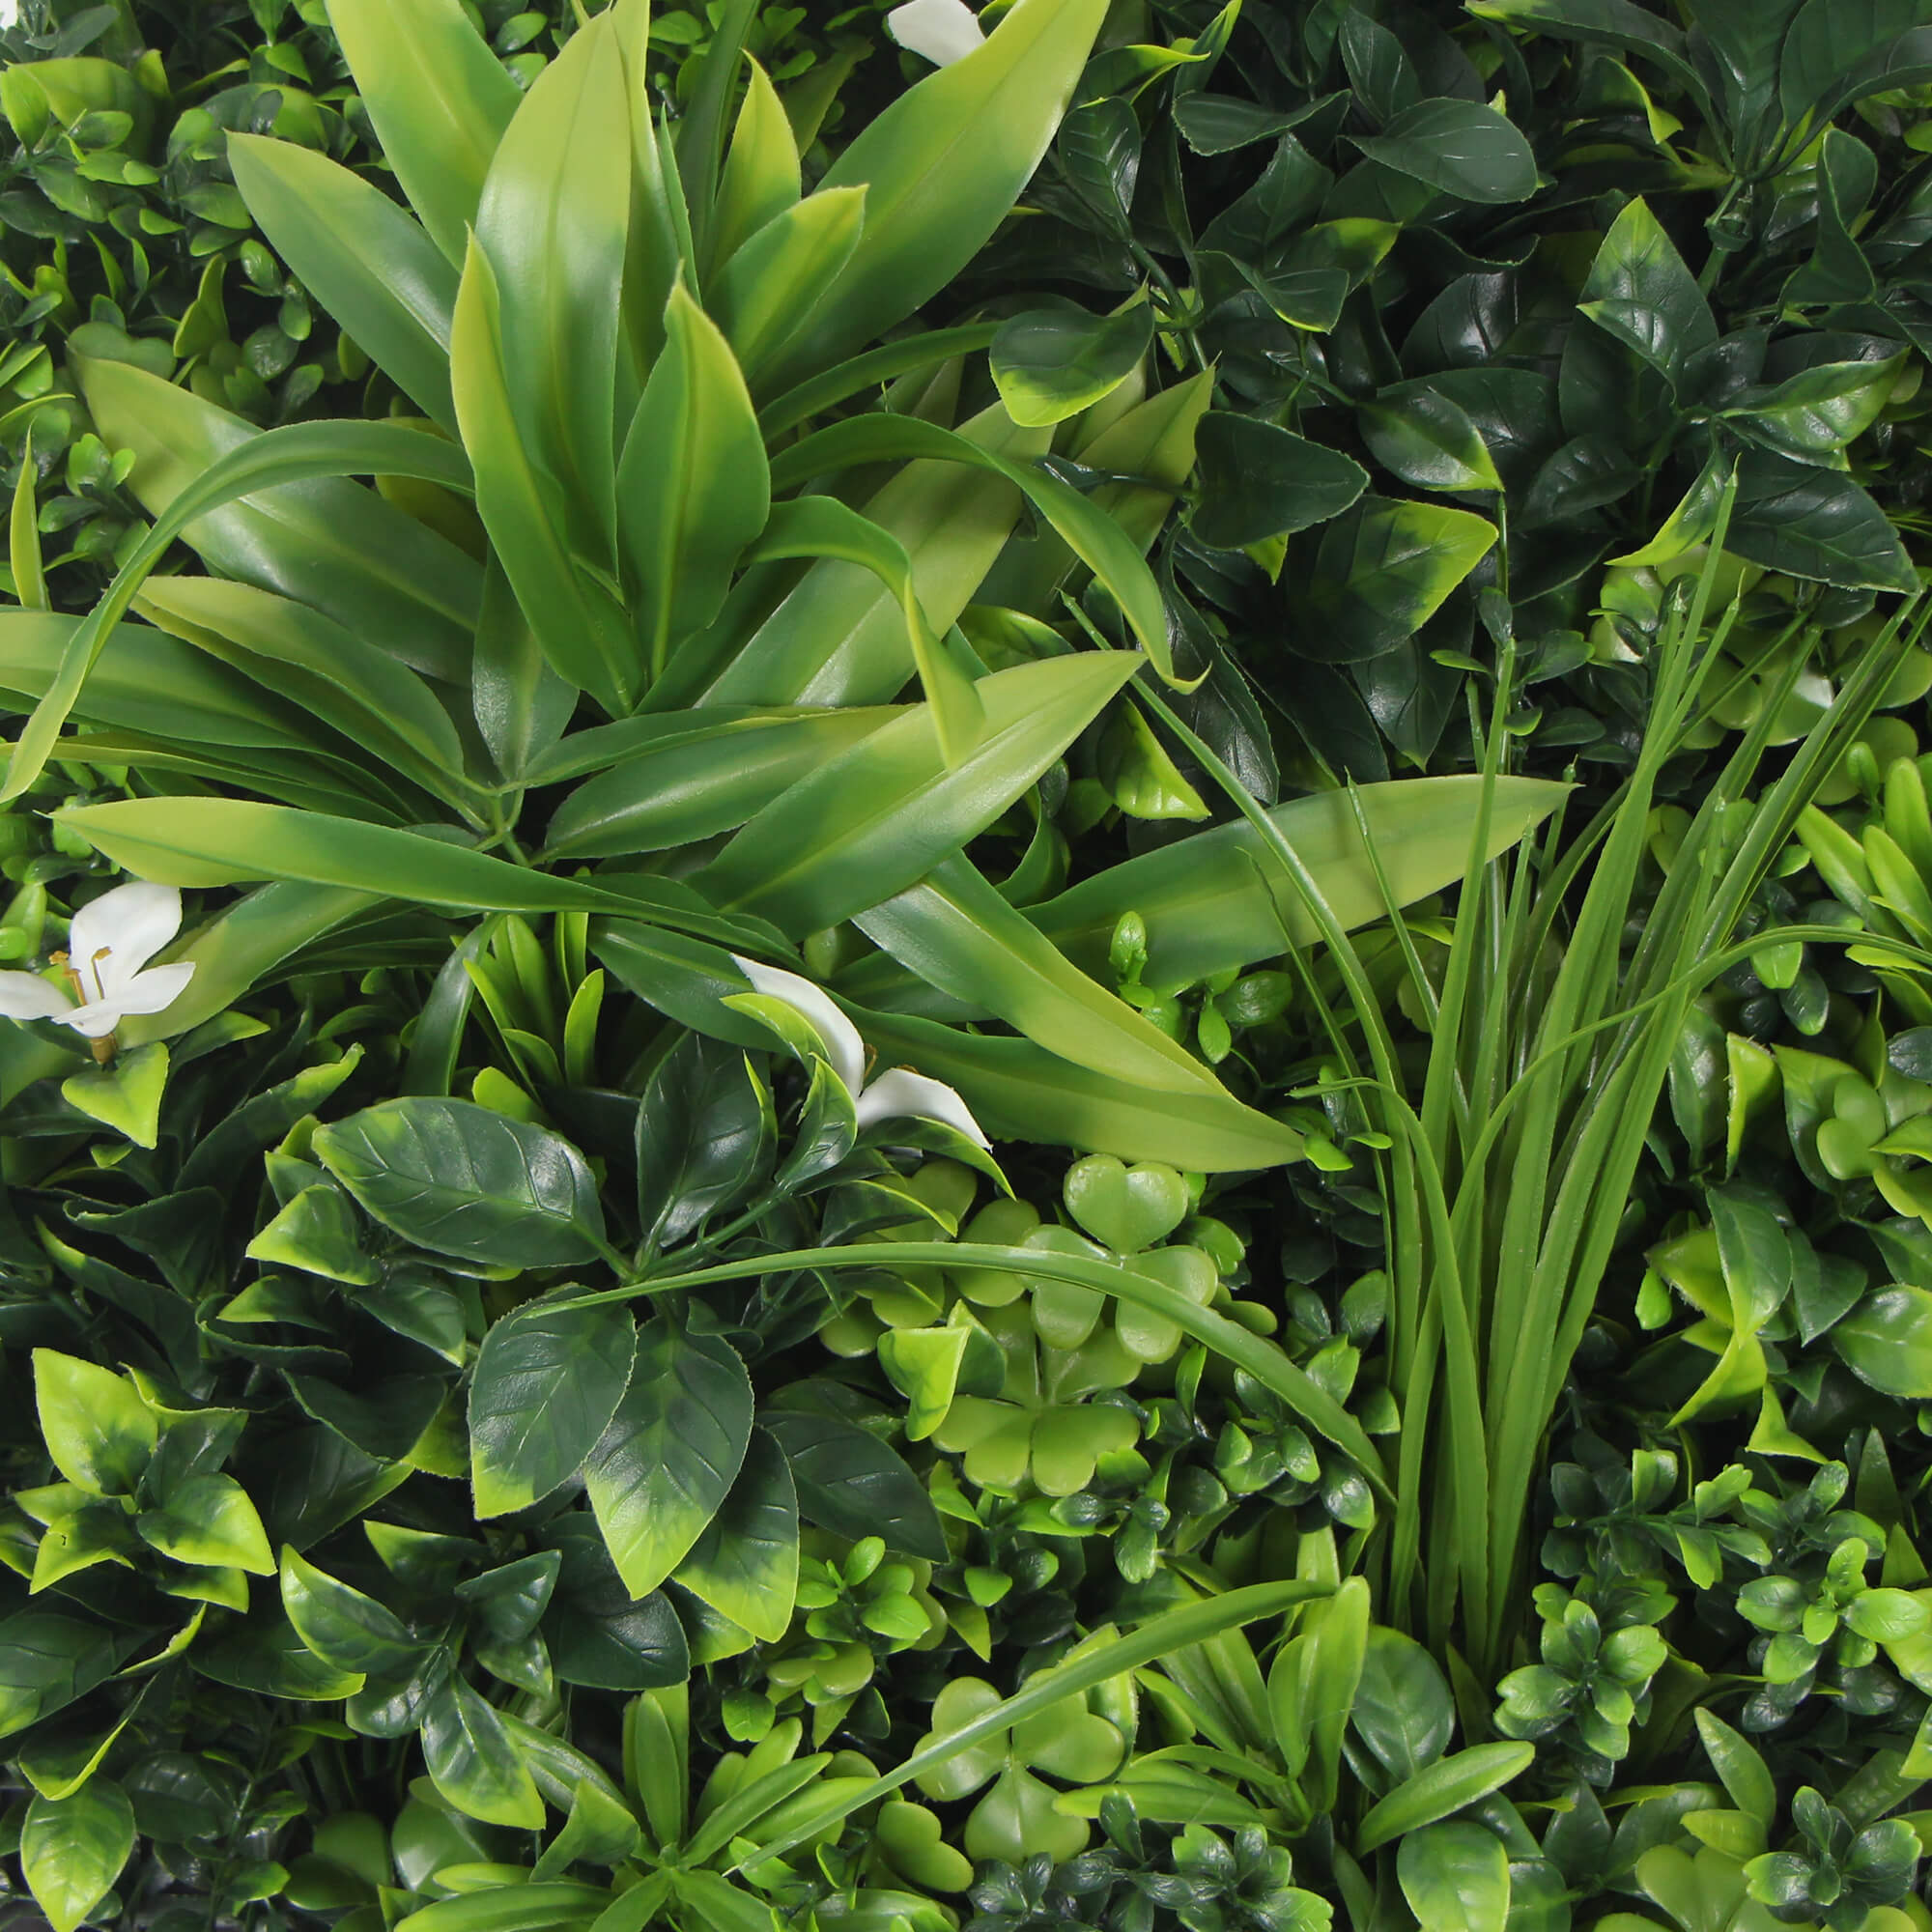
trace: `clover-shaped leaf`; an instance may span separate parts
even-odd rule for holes
[[[1088,1825],[1054,1809],[1054,1792],[1039,1774],[1078,1785],[1097,1783],[1117,1772],[1127,1744],[1117,1725],[1068,1700],[951,1757],[916,1780],[926,1796],[946,1802],[964,1798],[992,1784],[968,1820],[962,1841],[969,1856],[1016,1863],[1041,1854],[1061,1862],[1077,1855],[1088,1842]],[[932,1727],[919,1749],[970,1723],[1002,1700],[994,1686],[977,1678],[953,1678],[932,1705]]]

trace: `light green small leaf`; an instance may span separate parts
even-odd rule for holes
[[[46,1349],[34,1350],[33,1362],[40,1432],[50,1457],[66,1479],[96,1495],[124,1495],[132,1493],[157,1445],[157,1419],[128,1380],[88,1362]]]
[[[158,1115],[169,1068],[168,1048],[158,1041],[117,1055],[109,1065],[71,1075],[61,1084],[62,1096],[77,1110],[123,1134],[137,1146],[153,1150],[158,1139]]]
[[[543,1799],[496,1710],[458,1675],[431,1698],[423,1714],[421,1733],[426,1767],[438,1792],[459,1810],[483,1822],[525,1830],[541,1830],[546,1817]]]
[[[1094,316],[1082,311],[1057,308],[1028,311],[1004,321],[990,350],[990,371],[1010,417],[1023,426],[1049,426],[1067,419],[1112,393],[1137,367],[1152,340],[1152,309],[1139,300],[1112,316]]]
[[[159,1507],[140,1513],[133,1523],[137,1534],[156,1550],[177,1561],[200,1567],[230,1567],[264,1576],[275,1575],[276,1565],[256,1507],[239,1482],[222,1473],[204,1473],[175,1485]]]
[[[1479,1825],[1450,1822],[1412,1832],[1401,1843],[1397,1858],[1398,1880],[1411,1910],[1431,1932],[1503,1932],[1510,1916],[1511,1882],[1508,1855],[1500,1839]]]
[[[30,1801],[20,1832],[19,1853],[24,1875],[35,1898],[57,1932],[73,1932],[111,1889],[132,1851],[136,1833],[132,1806],[119,1783],[99,1776],[70,1796],[55,1801],[37,1793]]]

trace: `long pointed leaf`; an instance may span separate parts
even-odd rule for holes
[[[452,264],[462,264],[493,154],[524,96],[455,0],[328,0],[328,16],[386,157],[432,238]]]
[[[433,418],[453,434],[457,426],[449,381],[449,337],[458,280],[456,270],[420,226],[375,186],[324,156],[294,143],[237,132],[229,137],[228,155],[238,186],[256,222],[306,288],[386,374]]]

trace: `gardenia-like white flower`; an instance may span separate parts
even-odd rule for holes
[[[0,1015],[20,1019],[53,1019],[95,1040],[97,1059],[112,1057],[111,1037],[125,1015],[160,1012],[174,1002],[194,975],[195,965],[187,962],[147,968],[147,961],[176,935],[182,921],[181,896],[176,888],[137,881],[112,889],[80,909],[71,920],[69,952],[51,954],[52,962],[63,968],[71,995],[38,975],[15,971],[0,972]]]
[[[804,1018],[824,1043],[827,1060],[854,1099],[857,1122],[861,1131],[878,1121],[900,1118],[924,1119],[952,1127],[983,1149],[991,1145],[959,1094],[946,1084],[902,1067],[890,1069],[868,1083],[865,1080],[865,1047],[854,1025],[822,989],[803,977],[733,954],[733,962],[759,993],[781,1001]]]
[[[960,0],[911,0],[886,14],[886,29],[899,45],[943,67],[967,56],[985,43],[974,12]]]

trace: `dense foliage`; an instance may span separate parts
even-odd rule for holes
[[[0,1920],[32,1928],[962,1932],[1932,1932],[1932,649],[1920,640],[1932,308],[1932,19],[1915,0],[948,0],[518,7],[510,0],[27,0],[0,36],[0,479],[12,492],[0,678],[13,746],[0,799]]]

